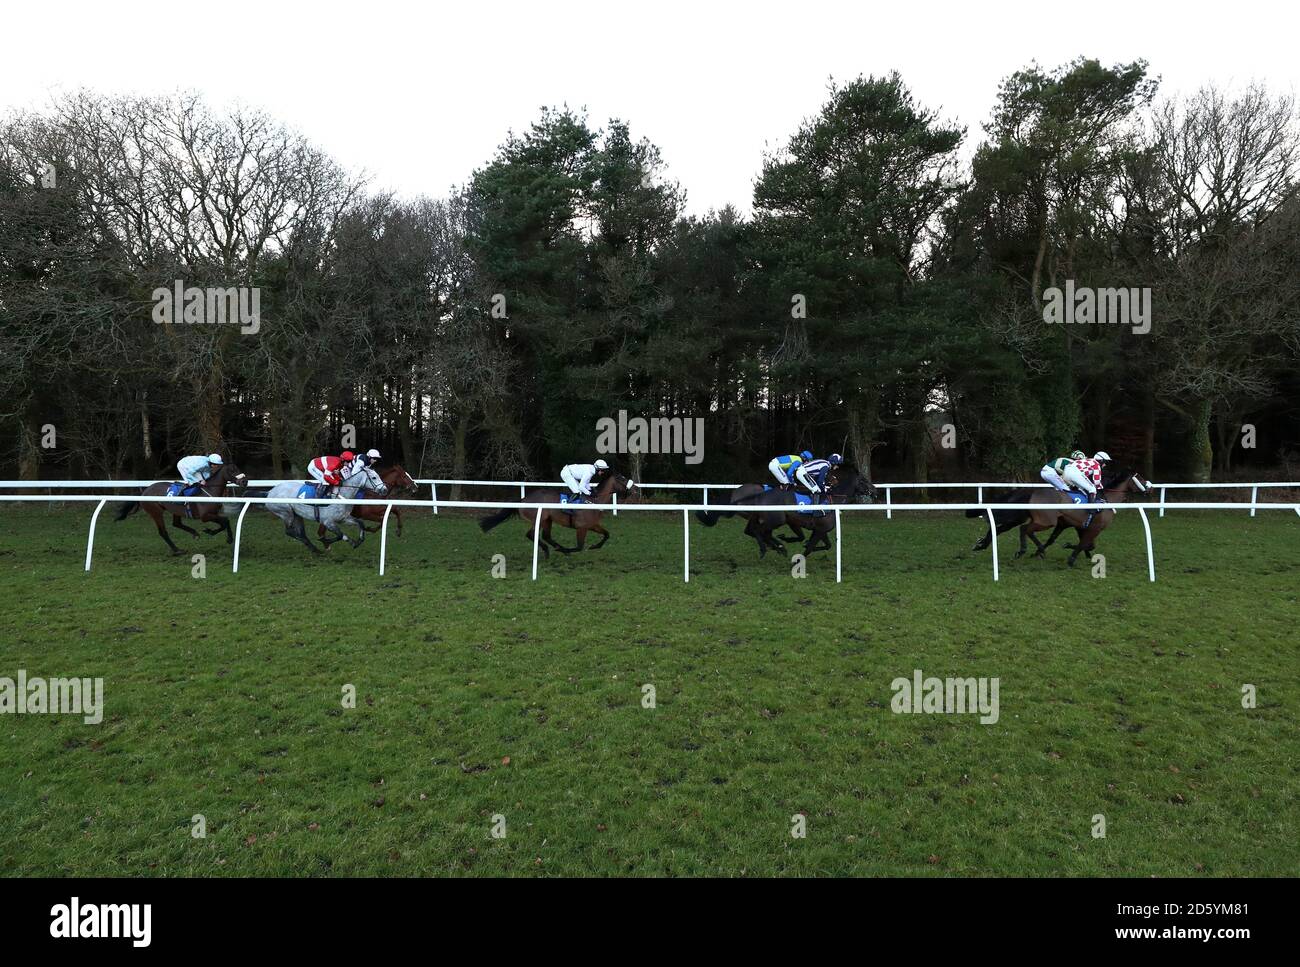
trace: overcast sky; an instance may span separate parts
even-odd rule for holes
[[[549,0],[459,3],[329,2],[75,2],[7,4],[0,72],[0,109],[42,106],[54,92],[84,87],[117,94],[199,90],[218,106],[236,101],[260,107],[293,125],[348,166],[367,172],[375,188],[440,195],[487,160],[510,128],[523,129],[547,103],[586,107],[594,127],[615,116],[661,147],[670,176],[683,183],[693,214],[731,203],[746,211],[764,149],[777,146],[822,102],[828,80],[898,70],[923,105],[939,108],[978,137],[1001,78],[1032,60],[1053,67],[1082,54],[1110,63],[1146,58],[1166,93],[1192,90],[1209,79],[1232,85],[1258,79],[1287,94],[1300,89],[1294,5],[1280,2],[1096,2],[1086,3],[870,2],[667,0],[638,3]]]

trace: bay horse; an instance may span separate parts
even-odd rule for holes
[[[215,528],[204,528],[205,534],[214,535],[226,532],[228,545],[234,538],[226,512],[231,505],[201,503],[149,502],[143,498],[154,496],[165,496],[172,483],[159,481],[142,490],[140,500],[125,503],[115,516],[115,521],[122,521],[138,508],[142,508],[153,521],[159,534],[176,556],[183,553],[171,539],[164,522],[167,508],[171,508],[173,526],[198,538],[198,531],[185,525],[182,516],[188,516],[201,523],[217,523]],[[200,486],[198,497],[224,497],[228,486],[237,491],[245,486],[246,476],[233,461],[226,461]]]
[[[803,528],[812,532],[804,547],[805,556],[819,549],[830,550],[829,533],[835,529],[834,514],[830,512],[830,505],[866,499],[874,500],[879,495],[874,485],[866,477],[848,468],[833,469],[826,479],[830,504],[800,505],[798,511],[784,509],[797,503],[794,490],[764,489],[764,484],[746,484],[732,492],[728,506],[773,508],[771,510],[742,511],[744,510],[698,511],[695,514],[705,526],[714,526],[720,519],[739,515],[747,519],[745,534],[755,539],[762,558],[769,548],[784,553],[783,540],[803,541]],[[788,524],[794,533],[794,537],[779,537],[772,532],[783,523]],[[820,516],[811,512],[813,509],[827,512]]]
[[[1116,512],[1105,508],[1105,503],[1074,505],[1065,494],[1053,489],[1040,500],[1037,492],[1028,503],[1045,505],[1044,510],[1029,510],[1029,520],[1020,528],[1020,547],[1014,558],[1020,558],[1027,551],[1026,538],[1032,539],[1037,547],[1034,557],[1045,558],[1045,552],[1065,529],[1073,526],[1079,537],[1078,545],[1065,545],[1073,550],[1067,562],[1072,568],[1081,552],[1091,559],[1097,536],[1114,520]],[[1130,492],[1147,493],[1151,484],[1137,472],[1120,470],[1104,476],[1102,490],[1108,503],[1123,503]],[[1038,540],[1034,533],[1055,525],[1053,532],[1045,543]],[[1074,509],[1069,510],[1059,509],[1067,503]]]
[[[387,496],[400,499],[413,494],[419,489],[416,483],[400,464],[395,464],[378,472],[379,478],[387,488]],[[381,525],[386,508],[384,504],[359,502],[353,506],[352,516],[356,521],[369,520]],[[402,507],[393,507],[392,516],[396,523],[396,535],[400,537],[402,533]],[[329,531],[323,523],[318,526],[318,536],[327,547],[340,538],[328,539]],[[365,488],[358,496],[362,501],[379,497],[385,495]],[[379,531],[381,526],[370,527],[360,524],[362,530],[371,533]]]
[[[587,532],[594,532],[601,535],[600,541],[592,546],[592,550],[599,549],[608,541],[610,534],[600,523],[604,511],[592,505],[610,505],[615,494],[631,499],[637,484],[622,476],[611,472],[605,474],[587,503],[576,504],[574,510],[545,509],[541,511],[541,548],[549,560],[549,546],[565,554],[583,551]],[[534,538],[534,531],[537,525],[537,511],[526,508],[508,508],[480,519],[479,523],[482,530],[487,532],[517,514],[531,525],[525,536],[531,542]],[[525,492],[520,502],[561,503],[561,493],[569,493],[556,488],[536,488]],[[577,533],[576,547],[570,548],[562,545],[551,536],[551,529],[554,524],[575,529]]]

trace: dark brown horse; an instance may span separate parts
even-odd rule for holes
[[[166,513],[171,512],[173,526],[198,538],[198,532],[184,523],[184,517],[189,517],[200,523],[216,522],[217,527],[204,529],[206,534],[213,535],[225,532],[228,543],[233,543],[234,538],[226,512],[227,505],[208,503],[149,502],[143,499],[152,496],[165,496],[171,484],[166,481],[149,485],[141,494],[141,500],[124,503],[114,519],[120,522],[138,508],[142,508],[154,522],[159,534],[176,556],[183,553],[173,542],[164,523]],[[226,496],[228,486],[234,491],[242,490],[247,476],[231,461],[227,461],[206,481],[200,485],[199,496],[212,497]]]
[[[1066,546],[1074,549],[1067,562],[1073,567],[1080,553],[1084,553],[1091,559],[1097,536],[1113,522],[1116,511],[1105,509],[1105,503],[1076,505],[1063,493],[1054,489],[1049,491],[1035,490],[1028,503],[1045,505],[1042,510],[1034,509],[1029,511],[1029,520],[1020,527],[1020,548],[1014,557],[1019,558],[1027,551],[1026,538],[1032,539],[1037,548],[1035,556],[1043,559],[1047,549],[1066,528],[1073,527],[1079,535],[1079,544]],[[1102,492],[1108,503],[1121,503],[1134,491],[1145,493],[1151,488],[1149,482],[1136,472],[1118,471],[1103,481]],[[1045,543],[1038,540],[1034,532],[1054,526],[1053,532]],[[1067,505],[1070,510],[1060,509]]]
[[[358,521],[369,520],[381,525],[387,505],[380,503],[364,503],[360,501],[384,496],[402,499],[415,494],[418,488],[414,481],[400,464],[394,464],[388,468],[378,471],[380,478],[388,489],[387,495],[380,495],[365,489],[358,495],[360,499],[353,507],[351,516]],[[323,523],[318,526],[318,536],[326,547],[340,539],[336,537],[331,540],[328,536],[329,531]],[[396,523],[396,535],[400,537],[402,532],[401,507],[393,507],[392,516]],[[362,529],[372,533],[380,530],[380,526],[366,527],[362,524]]]
[[[576,505],[576,510],[542,509],[541,514],[541,548],[549,560],[549,546],[565,554],[583,550],[587,533],[593,531],[601,536],[601,540],[590,549],[599,549],[609,540],[609,532],[599,523],[604,512],[592,505],[610,505],[615,494],[626,499],[634,498],[636,485],[624,477],[611,472],[603,475],[588,502]],[[525,508],[508,508],[480,519],[480,527],[485,533],[516,514],[531,525],[525,536],[533,541],[538,511]],[[555,488],[539,488],[526,491],[520,502],[560,503],[562,490]],[[577,533],[576,547],[571,548],[563,546],[550,535],[553,524],[575,529]]]
[[[800,505],[800,510],[784,509],[797,503],[794,490],[766,489],[760,484],[748,484],[736,489],[730,495],[729,507],[761,507],[765,509],[748,511],[741,510],[697,511],[695,516],[706,526],[714,526],[719,519],[739,515],[747,519],[745,534],[756,540],[762,558],[770,548],[785,553],[783,540],[802,541],[804,528],[812,531],[803,551],[805,556],[819,549],[830,549],[829,533],[835,529],[835,517],[828,505]],[[827,489],[831,504],[853,502],[863,499],[874,500],[878,495],[876,488],[862,475],[848,468],[837,468],[827,475]],[[793,537],[781,537],[772,532],[784,523],[788,524],[794,533]],[[808,512],[815,509],[826,511],[821,515]]]

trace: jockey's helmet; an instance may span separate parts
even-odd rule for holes
[[[830,464],[837,467],[843,463],[843,456],[837,453],[831,453],[827,459]]]
[[[339,455],[341,460],[345,462],[352,462],[355,458],[355,454],[349,450],[345,450]]]
[[[213,453],[208,455],[207,459],[210,464],[217,465],[223,465],[223,460],[219,453]]]
[[[804,461],[809,461],[813,459],[813,455],[811,451],[807,450],[803,450],[800,455]]]
[[[597,459],[594,464],[597,469],[602,471],[609,470],[609,464],[603,459]]]
[[[1108,462],[1112,459],[1109,454],[1104,451],[1097,451],[1093,456],[1093,460],[1094,460],[1100,463]]]
[[[1070,459],[1075,460],[1081,460],[1086,459],[1086,454],[1082,451],[1076,450],[1071,452]]]

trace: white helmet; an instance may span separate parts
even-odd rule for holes
[[[609,470],[609,464],[603,459],[597,459],[593,465],[599,470]]]
[[[1098,462],[1110,462],[1112,459],[1109,454],[1104,451],[1098,451],[1094,454],[1092,459]]]
[[[381,453],[376,449],[368,449],[366,456],[373,462],[381,459]]]
[[[210,464],[219,465],[223,465],[223,460],[219,453],[213,453],[208,455],[207,459]]]

